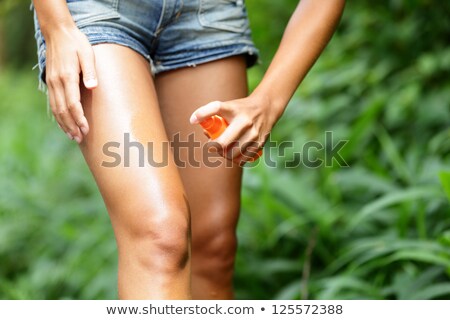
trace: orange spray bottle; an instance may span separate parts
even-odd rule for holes
[[[228,124],[224,118],[218,115],[215,115],[201,122],[200,124],[205,131],[209,138],[213,140],[219,137],[225,130],[228,126]],[[252,162],[258,159],[262,154],[262,150],[258,150],[257,155],[248,162]]]

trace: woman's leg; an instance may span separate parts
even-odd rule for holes
[[[109,213],[117,242],[119,257],[118,287],[120,299],[190,299],[190,255],[189,251],[190,223],[189,211],[181,179],[171,154],[165,157],[162,147],[167,141],[167,136],[164,128],[148,63],[144,58],[132,50],[123,46],[112,44],[102,44],[94,46],[99,84],[98,88],[92,91],[82,90],[82,102],[91,130],[80,147],[97,183]],[[148,165],[147,156],[149,142],[153,143],[153,161],[160,162],[166,157],[167,165],[159,167]],[[145,161],[139,164],[144,153]]]
[[[202,164],[198,166],[191,163],[184,168],[179,168],[186,192],[188,196],[192,219],[192,295],[194,299],[230,299],[234,298],[232,285],[234,261],[237,244],[235,232],[239,214],[240,204],[240,193],[242,169],[237,165],[232,163],[232,167],[225,167],[226,160],[221,159],[221,165],[215,169]],[[244,97],[247,93],[247,84],[245,60],[242,56],[238,56],[199,65],[194,68],[186,68],[162,73],[156,77],[155,83],[166,129],[171,139],[178,133],[181,141],[187,141],[190,134],[195,134],[195,141],[199,141],[202,145],[208,140],[199,125],[194,126],[189,123],[190,115],[194,110],[202,105],[215,100],[220,100],[224,101]],[[190,148],[195,150],[195,156],[197,160],[202,160],[202,148],[190,143]],[[187,150],[180,150],[180,158],[185,161],[189,158]]]

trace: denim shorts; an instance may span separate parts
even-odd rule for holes
[[[66,0],[68,7],[76,25],[87,37],[92,45],[102,43],[114,43],[128,47],[139,53],[149,61],[153,75],[166,71],[184,67],[194,67],[199,64],[227,57],[238,55],[245,55],[248,68],[258,62],[259,53],[252,40],[248,17],[244,0]],[[45,70],[46,48],[45,41],[40,29],[35,10],[34,9],[35,36],[37,43],[40,74],[40,78],[45,84]]]

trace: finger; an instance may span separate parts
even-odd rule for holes
[[[61,120],[65,127],[66,127],[68,135],[73,137],[73,140],[77,141],[77,143],[81,143],[82,139],[82,135],[80,131],[67,108],[65,109],[60,109],[58,112]]]
[[[229,160],[233,161],[237,158],[242,156],[240,148],[238,142],[233,142],[227,149],[226,148],[222,154],[223,157]]]
[[[257,160],[262,154],[262,148],[256,143],[255,143],[241,150],[242,160],[246,162],[253,162]]]
[[[79,129],[68,110],[65,98],[63,87],[64,86],[60,83],[56,84],[53,84],[56,109],[56,114],[60,121],[59,122],[70,138],[73,137],[79,144],[81,141],[81,133]]]
[[[201,107],[194,111],[190,118],[190,123],[193,124],[197,124],[215,115],[223,115],[228,111],[225,104],[223,102],[217,101],[213,101]]]
[[[57,104],[55,96],[55,88],[53,84],[54,82],[47,78],[46,82],[48,87],[49,100],[51,108],[53,115],[57,122],[59,127],[69,138],[69,139],[73,140],[73,136],[69,133],[68,134],[68,129],[67,129],[62,121],[60,116],[58,112]]]
[[[91,45],[87,44],[82,50],[78,51],[78,56],[80,63],[83,79],[84,86],[88,89],[93,89],[97,87],[98,83],[95,64],[95,56]]]
[[[74,73],[73,77],[69,78],[64,82],[65,96],[68,111],[69,111],[76,124],[84,135],[87,135],[89,128],[87,120],[84,115],[84,112],[80,100],[79,75]]]
[[[243,144],[243,145],[238,141],[234,143],[226,150],[225,154],[224,152],[224,157],[235,162],[244,161],[249,161],[256,153],[258,149],[254,142],[248,142]],[[250,147],[248,146],[251,145]]]
[[[247,161],[250,162],[254,162],[260,158],[262,156],[263,150],[261,147],[260,150],[259,148],[256,152],[255,150],[256,154],[257,155],[251,156],[251,158]]]
[[[270,132],[265,134],[262,136],[258,133],[254,131],[249,131],[249,142],[245,143],[241,151],[245,161],[252,162],[256,161],[258,158],[262,156],[263,150],[264,145],[268,137]]]
[[[51,84],[47,81],[46,81],[48,89],[48,95],[50,107],[53,115],[55,119],[62,130],[64,131],[62,127],[60,126],[56,113],[56,104],[53,92],[53,88]]]
[[[253,124],[243,118],[236,117],[229,125],[225,130],[215,141],[225,150],[230,148],[232,144],[238,141],[241,137],[245,135],[246,131],[251,128]]]
[[[251,162],[256,160],[260,156],[263,154],[261,148],[263,147],[266,136],[262,140],[258,131],[258,130],[251,126],[246,132],[240,139],[236,144],[239,149],[239,153],[233,158],[237,158],[238,156],[242,156],[242,160]]]

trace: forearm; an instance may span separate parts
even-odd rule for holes
[[[267,71],[258,87],[254,90],[253,94],[262,96],[270,101],[273,108],[275,108],[278,115],[281,115],[292,96],[329,41],[339,21],[343,11],[345,0],[301,0],[293,14],[284,33],[281,43]]]
[[[47,39],[51,33],[51,31],[61,28],[73,27],[75,24],[73,20],[65,0],[33,0],[33,5],[34,5],[39,23],[43,36]]]

